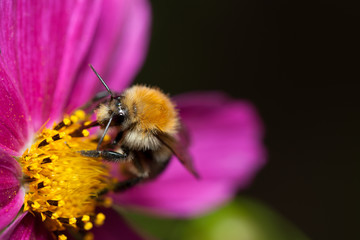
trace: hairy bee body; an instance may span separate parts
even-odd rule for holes
[[[156,150],[161,144],[159,140],[157,139],[156,134],[160,132],[164,132],[173,136],[177,133],[179,126],[179,121],[177,112],[174,105],[167,96],[157,89],[143,86],[134,86],[124,91],[124,92],[121,96],[121,102],[127,116],[123,123],[119,126],[119,130],[122,131],[127,130],[124,134],[122,144],[134,150]],[[96,113],[98,121],[103,122],[107,122],[111,113],[109,110],[109,104],[101,104],[97,110]]]
[[[125,171],[131,175],[128,180],[119,183],[114,187],[113,191],[122,191],[146,179],[153,178],[160,174],[166,167],[172,156],[175,155],[192,174],[198,177],[197,173],[192,164],[192,160],[185,147],[178,139],[178,134],[181,126],[178,114],[174,104],[167,95],[157,88],[153,88],[145,86],[136,85],[127,89],[122,93],[117,95],[113,94],[95,70],[92,68],[103,84],[111,96],[111,99],[103,100],[95,109],[96,119],[96,124],[103,128],[104,132],[99,141],[98,149],[93,151],[83,151],[82,154],[87,156],[100,157],[107,161],[123,162],[126,166]],[[105,146],[101,145],[103,139],[108,130],[115,130],[116,134],[113,138],[112,144]],[[98,97],[93,98],[98,100]]]
[[[136,161],[140,169],[132,168],[131,172],[139,176],[147,177],[154,176],[162,169],[161,165],[167,163],[173,154],[171,150],[163,144],[159,138],[159,134],[167,134],[175,139],[179,126],[179,118],[175,106],[166,95],[162,93],[159,89],[142,86],[134,86],[124,91],[121,95],[121,104],[125,114],[124,120],[122,124],[116,126],[119,135],[121,133],[121,138],[118,143],[114,146],[114,151],[119,152],[128,151],[126,159],[131,162]],[[97,120],[101,123],[106,123],[110,117],[112,105],[107,102],[100,105],[96,112]]]

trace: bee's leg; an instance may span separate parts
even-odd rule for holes
[[[119,131],[115,138],[112,142],[111,144],[114,146],[118,144],[123,138],[124,134],[124,131]]]
[[[110,142],[105,145],[102,145],[101,148],[104,149],[112,149],[122,141],[124,135],[124,131],[120,131],[116,136],[113,141]],[[96,142],[99,142],[100,138],[100,136],[97,140],[96,138]],[[118,145],[121,146],[121,145],[122,144]]]
[[[109,94],[108,91],[103,91],[98,93],[94,96],[94,97],[82,106],[81,105],[80,109],[84,110],[89,108],[90,107],[95,103],[100,101],[106,97],[110,95]]]
[[[128,156],[128,152],[126,151],[125,151],[122,153],[109,150],[82,150],[84,151],[80,151],[81,155],[89,157],[100,157],[106,161],[113,162],[117,162],[127,160]]]
[[[85,129],[87,129],[101,125],[95,120],[95,121],[88,123],[90,124],[84,125],[83,125],[75,130],[71,133],[70,134],[71,137],[82,137],[84,136],[83,131]],[[62,121],[59,125],[54,128],[56,130],[60,129],[60,126],[61,128],[63,123]]]
[[[144,178],[145,177],[137,176],[139,177],[134,177],[121,182],[115,183],[112,190],[115,192],[121,192],[126,190],[136,185],[141,182]]]
[[[109,188],[105,188],[98,192],[97,195],[97,196],[101,196],[106,194],[111,191],[116,192],[122,192],[136,185],[141,182],[144,178],[145,177],[133,177],[124,181],[118,182],[114,184]]]
[[[114,116],[114,113],[112,113],[105,128],[103,133],[99,141],[97,146],[96,151],[99,151],[99,149],[105,136],[109,129],[111,123]]]
[[[150,168],[151,169],[150,172],[149,178],[151,179],[155,178],[163,172],[167,167],[170,161],[171,157],[166,160],[162,162],[156,162],[151,165]]]
[[[135,176],[133,175],[128,179],[120,182],[114,183],[111,187],[107,188],[105,188],[97,193],[98,196],[101,196],[106,194],[110,191],[117,192],[121,192],[126,190],[136,185],[142,181],[143,180],[147,178],[148,174],[144,169],[140,162],[136,159],[133,159],[133,163],[137,171],[136,175]]]
[[[149,174],[148,171],[146,171],[143,165],[143,164],[139,158],[134,158],[132,161],[133,165],[135,168],[136,172],[135,174],[140,177],[140,176],[146,178],[144,177],[148,177]]]
[[[98,196],[102,196],[106,194],[111,190],[107,187],[108,188],[101,189],[103,190],[98,191],[96,195]]]
[[[143,162],[137,157],[133,158],[132,162],[134,167],[135,167],[135,172],[133,172],[134,176],[124,181],[120,182],[114,184],[112,190],[115,192],[121,192],[126,190],[136,185],[142,181],[148,178],[149,174],[149,172],[145,169],[147,168],[143,166],[144,162]]]

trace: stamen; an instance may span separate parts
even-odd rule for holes
[[[96,226],[100,226],[103,225],[105,219],[105,215],[102,213],[98,213],[96,216],[95,220],[95,224]]]
[[[84,229],[88,231],[89,230],[93,228],[93,224],[90,222],[86,222],[84,226]]]
[[[58,206],[59,201],[55,200],[47,200],[48,203],[53,206]]]
[[[50,157],[46,157],[46,159],[45,157],[41,163],[42,164],[50,163],[51,162],[51,158]]]
[[[98,195],[103,189],[107,189],[110,183],[109,172],[106,166],[102,163],[101,158],[87,157],[79,153],[84,150],[93,150],[97,148],[96,136],[90,135],[89,131],[85,129],[83,123],[88,121],[88,116],[82,111],[77,111],[72,115],[65,118],[51,129],[45,128],[39,133],[34,144],[28,149],[24,153],[20,160],[24,176],[24,181],[27,191],[24,202],[24,210],[27,210],[40,217],[50,231],[57,232],[58,239],[68,239],[65,235],[59,233],[68,227],[72,227],[76,229],[89,230],[95,225],[101,225],[105,218],[104,214],[100,213],[96,215],[94,210],[98,204],[104,201],[103,196]],[[74,132],[80,132],[76,136],[70,134]]]
[[[93,233],[89,232],[85,234],[84,239],[85,240],[93,240],[94,238],[94,237]]]
[[[88,215],[84,215],[81,220],[84,222],[86,222],[90,220],[90,217]]]
[[[63,234],[62,234],[58,236],[58,239],[61,240],[67,240],[67,237]]]

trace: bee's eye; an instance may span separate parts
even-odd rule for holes
[[[122,114],[116,114],[113,118],[113,120],[112,120],[115,126],[116,125],[120,125],[124,122],[125,116]]]

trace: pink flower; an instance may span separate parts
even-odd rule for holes
[[[31,214],[23,213],[16,217],[24,203],[25,189],[21,186],[22,171],[20,165],[12,156],[21,156],[24,150],[32,144],[35,134],[43,124],[58,121],[63,118],[64,113],[68,113],[80,106],[103,88],[88,67],[88,63],[92,63],[113,90],[120,91],[128,86],[144,60],[148,42],[151,16],[149,2],[145,0],[79,1],[15,1],[5,0],[0,2],[0,110],[0,230],[4,229],[0,239],[47,239],[50,235]],[[262,126],[254,108],[249,103],[232,100],[219,93],[195,93],[175,97],[182,118],[192,137],[190,150],[202,180],[195,180],[177,160],[172,160],[167,170],[155,181],[142,184],[124,193],[112,195],[115,202],[124,206],[140,208],[151,212],[173,216],[191,216],[208,211],[230,199],[238,189],[247,185],[264,162],[264,150],[262,144]],[[94,230],[95,236],[104,236],[111,233],[116,237],[125,231],[121,224],[121,218],[106,210],[107,219],[104,226]]]

